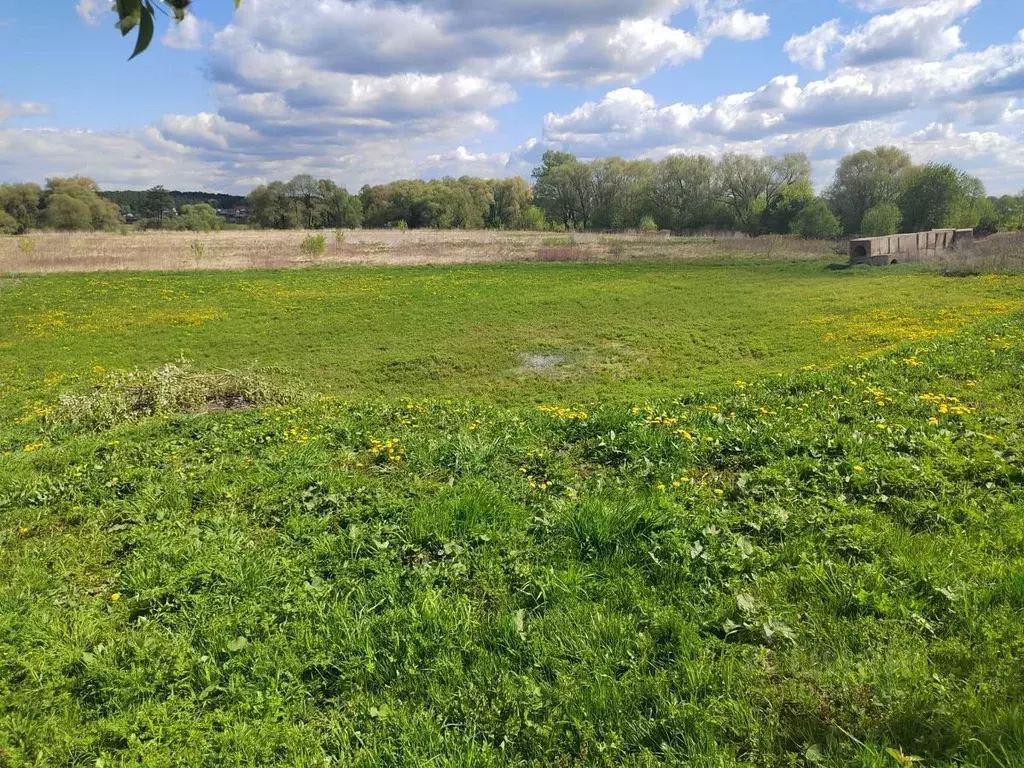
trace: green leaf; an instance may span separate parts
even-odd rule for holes
[[[227,648],[229,651],[236,652],[243,650],[250,644],[247,638],[243,636],[239,636],[235,639],[227,643]]]
[[[116,8],[119,18],[116,26],[120,29],[122,36],[126,36],[134,27],[140,23],[142,12],[141,0],[116,0]]]
[[[155,30],[152,7],[147,4],[147,8],[143,9],[141,14],[139,34],[135,49],[129,61],[135,58],[148,48],[153,38]]]

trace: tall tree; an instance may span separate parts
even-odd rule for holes
[[[862,223],[864,216],[869,209],[887,203],[897,203],[910,180],[914,167],[909,154],[899,148],[890,146],[879,146],[872,150],[864,150],[844,157],[838,165],[833,182],[824,195],[839,217],[845,232],[855,234],[862,231]]]
[[[984,197],[984,187],[980,181],[947,164],[931,164],[914,171],[899,203],[903,218],[904,229],[910,232],[957,226],[975,227],[980,217],[977,208]]]
[[[672,155],[659,162],[650,185],[654,219],[662,226],[673,229],[687,229],[704,227],[712,223],[718,194],[717,185],[717,171],[714,161],[709,157],[701,155]]]
[[[558,170],[566,166],[580,163],[574,154],[549,150],[544,153],[541,166],[534,169],[532,175],[535,181],[534,194],[537,204],[545,213],[549,220],[561,222],[567,229],[575,225],[575,194],[571,184],[570,173]]]

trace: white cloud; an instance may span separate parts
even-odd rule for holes
[[[48,105],[32,102],[8,103],[0,96],[0,125],[12,118],[40,116],[50,113]]]
[[[706,34],[712,37],[727,37],[735,40],[746,41],[760,39],[768,35],[770,30],[770,17],[766,14],[754,14],[742,9],[718,16],[706,27]]]
[[[161,38],[161,42],[164,46],[176,49],[197,50],[202,48],[205,40],[212,31],[212,25],[190,13],[182,22],[171,22],[166,32]]]
[[[825,68],[826,62],[826,56],[830,50],[841,41],[840,20],[834,19],[812,29],[806,34],[791,37],[784,46],[784,50],[792,62],[811,68],[821,70]]]
[[[963,18],[979,5],[982,0],[925,0],[921,2],[882,2],[860,5],[875,10],[898,7],[894,12],[874,17],[845,34],[838,18],[815,27],[805,34],[791,37],[783,48],[792,62],[817,70],[825,69],[827,56],[832,49],[840,47],[839,62],[849,66],[869,66],[901,59],[940,60],[960,50],[963,45],[960,35],[961,27],[955,22]]]
[[[78,0],[75,7],[76,12],[83,22],[90,25],[97,25],[101,23],[101,19],[104,14],[110,10],[112,4],[107,0]]]
[[[961,48],[960,27],[952,22],[962,18],[979,5],[982,0],[933,0],[927,3],[903,8],[890,14],[875,17],[845,37],[841,58],[843,63],[857,65],[871,64],[903,58],[939,60]]]

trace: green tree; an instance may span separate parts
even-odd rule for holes
[[[572,178],[573,174],[567,167],[580,165],[576,156],[569,153],[548,150],[544,153],[541,166],[533,170],[534,186],[534,199],[549,220],[561,222],[566,228],[574,227],[577,222],[577,211],[576,192],[573,188]]]
[[[522,229],[541,231],[545,229],[547,225],[543,210],[537,206],[530,205],[525,211],[522,220]]]
[[[121,222],[119,206],[110,201],[100,197],[98,185],[91,179],[84,177],[48,178],[44,196],[45,204],[48,210],[52,198],[58,195],[73,198],[84,205],[89,214],[89,223],[84,226],[66,227],[62,228],[103,230],[110,231],[120,226]],[[55,226],[50,219],[49,226]],[[66,214],[68,208],[64,205]]]
[[[290,229],[299,227],[299,221],[295,207],[286,190],[286,185],[282,182],[277,181],[259,187],[251,192],[248,198],[250,209],[250,220],[253,225],[261,228],[280,229]]]
[[[352,229],[362,226],[363,216],[362,204],[359,197],[349,194],[347,190],[336,185],[332,180],[319,180],[321,205],[316,223],[317,227]]]
[[[650,195],[655,217],[662,225],[675,230],[700,228],[710,225],[714,221],[718,198],[717,181],[717,170],[714,161],[709,157],[701,155],[672,155],[658,163],[650,188]]]
[[[12,226],[9,222],[6,226],[13,230],[10,234],[19,234],[29,231],[37,226],[42,196],[42,192],[39,186],[35,184],[11,184],[0,186],[0,210],[15,222]]]
[[[173,196],[162,186],[157,186],[143,192],[136,214],[142,218],[162,220],[165,218],[165,212],[175,208],[175,202]]]
[[[810,239],[825,239],[838,237],[841,232],[841,223],[822,198],[815,198],[808,202],[792,222],[791,230],[793,234]]]
[[[493,204],[488,216],[488,225],[495,228],[506,229],[521,229],[528,228],[526,218],[531,207],[534,195],[533,190],[527,182],[519,176],[492,183]]]
[[[914,172],[900,200],[899,206],[903,215],[903,229],[911,232],[950,227],[975,227],[980,220],[982,211],[981,201],[985,199],[984,188],[980,181],[947,164],[930,164]]]
[[[92,219],[88,205],[84,201],[62,192],[51,195],[48,199],[45,214],[45,221],[48,226],[56,230],[65,231],[88,230],[92,229]]]
[[[909,154],[899,148],[890,146],[879,146],[872,150],[866,150],[845,156],[840,162],[831,185],[825,192],[825,197],[840,218],[845,232],[852,234],[859,232],[865,213],[871,208],[886,203],[898,203],[915,169]]]
[[[11,235],[20,234],[21,230],[19,222],[5,210],[0,207],[0,235]]]
[[[183,230],[201,232],[217,230],[221,229],[224,223],[213,207],[205,203],[194,204],[182,206],[179,216],[171,220],[170,228],[177,230]]]
[[[902,220],[902,214],[898,206],[893,202],[883,202],[872,207],[865,212],[858,233],[867,237],[884,236],[896,234],[900,231]]]
[[[1004,195],[992,200],[999,227],[1003,229],[1016,230],[1024,228],[1024,189],[1017,195]]]
[[[810,185],[810,163],[806,155],[796,153],[777,158],[757,158],[745,155],[726,154],[718,166],[718,197],[732,212],[736,226],[750,234],[758,234],[766,229],[772,215],[784,200],[787,190],[796,185]]]
[[[762,228],[766,231],[776,234],[789,234],[792,230],[793,224],[799,215],[815,198],[812,186],[809,178],[801,178],[783,187],[781,193],[773,207],[766,207],[762,219]]]

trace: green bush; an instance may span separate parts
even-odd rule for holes
[[[9,235],[17,234],[20,230],[20,224],[15,218],[2,209],[0,209],[0,235],[4,234]]]
[[[308,235],[302,242],[300,246],[301,251],[305,254],[312,257],[322,256],[326,251],[326,236],[322,234],[316,235]]]
[[[46,224],[55,230],[66,231],[92,230],[92,215],[88,204],[67,194],[57,193],[50,198],[46,211],[45,218]]]
[[[896,204],[890,202],[877,205],[869,209],[865,214],[861,224],[860,231],[863,236],[869,237],[893,235],[899,232],[902,221],[902,214]]]
[[[640,222],[639,227],[640,232],[645,233],[653,233],[659,230],[658,226],[655,220],[652,216],[648,215],[643,217]]]
[[[399,231],[404,232],[409,229],[409,225],[405,219],[401,219],[396,223],[396,227]]]
[[[340,229],[335,229],[334,233],[335,243],[338,246],[343,246],[346,242],[346,234],[344,230]]]
[[[791,226],[792,233],[799,236],[810,239],[825,239],[838,237],[841,232],[841,226],[839,220],[832,212],[825,201],[820,198],[815,198],[808,203],[796,217]]]

